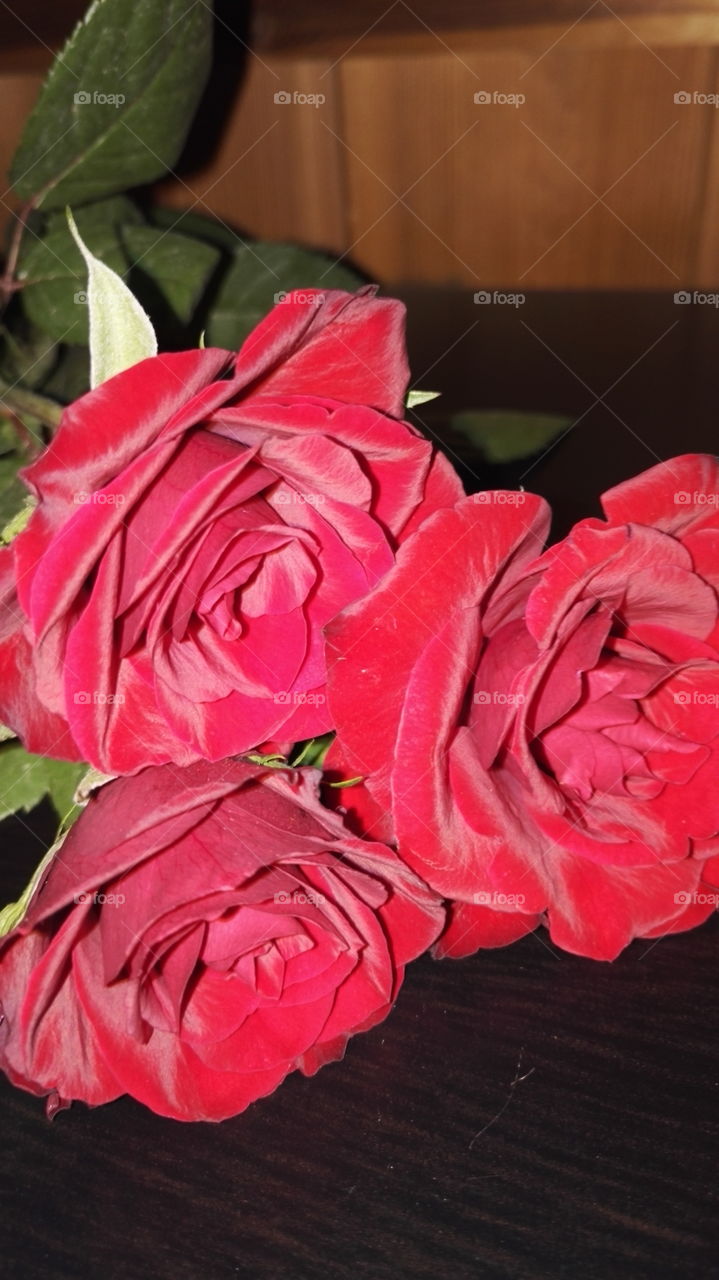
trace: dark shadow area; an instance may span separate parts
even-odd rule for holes
[[[468,290],[408,286],[397,290],[408,306],[408,335],[413,386],[442,392],[441,399],[419,410],[421,420],[444,440],[469,489],[522,486],[545,496],[554,508],[557,534],[577,519],[598,513],[600,493],[662,460],[686,452],[719,452],[717,351],[719,347],[719,307],[705,302],[675,303],[673,293],[527,292],[524,304],[475,304]],[[575,425],[543,455],[498,468],[486,468],[459,438],[446,434],[449,414],[467,408],[501,408],[553,412],[570,415]]]
[[[241,90],[248,56],[252,5],[235,0],[214,0],[213,6],[215,18],[212,69],[175,172],[180,178],[210,163],[220,144],[225,123]]]
[[[58,826],[58,818],[49,800],[45,800],[29,814],[23,813],[13,815],[0,822],[0,906],[18,899],[30,881],[37,866],[47,849],[52,845]]]
[[[584,21],[596,22],[606,15],[609,5],[585,4],[584,0],[480,0],[412,0],[412,4],[388,0],[356,0],[352,5],[338,6],[335,0],[305,0],[301,5],[292,0],[256,0],[254,29],[256,41],[263,47],[282,50],[302,48],[342,51],[376,27],[386,39],[392,38],[396,43],[423,31],[451,33],[478,32],[509,26],[554,23],[566,28]],[[622,19],[660,13],[671,15],[684,10],[683,0],[614,0],[612,12]],[[691,7],[696,11],[711,8],[709,0],[695,0]]]

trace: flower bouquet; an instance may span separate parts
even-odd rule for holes
[[[603,519],[587,518],[547,547],[550,513],[544,500],[520,489],[466,493],[452,462],[411,420],[428,393],[409,387],[402,306],[316,253],[245,242],[213,220],[159,210],[125,194],[175,164],[207,74],[211,15],[207,6],[126,6],[99,0],[58,59],[24,132],[11,177],[20,200],[1,284],[5,308],[0,389],[4,522],[0,555],[0,800],[3,814],[26,811],[48,795],[58,811],[59,831],[20,899],[0,912],[0,1066],[16,1085],[46,1098],[49,1114],[77,1099],[94,1106],[127,1093],[165,1117],[220,1121],[274,1090],[291,1070],[311,1075],[392,1010],[407,963],[431,948],[436,957],[462,958],[543,928],[561,950],[610,961],[635,938],[655,938],[702,923],[719,901],[719,798],[715,708],[719,694],[719,466],[710,456],[675,457],[603,495]],[[122,90],[108,88],[108,54],[122,59]]]

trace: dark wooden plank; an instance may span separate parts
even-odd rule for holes
[[[5,1158],[0,1175],[4,1208],[0,1232],[5,1277],[58,1277],[247,1280],[423,1280],[498,1277],[639,1280],[650,1277],[702,1280],[716,1274],[716,1051],[719,1011],[707,986],[716,967],[717,922],[692,935],[634,947],[612,967],[553,953],[535,939],[461,963],[421,961],[411,969],[396,1010],[385,1026],[353,1041],[344,1063],[324,1070],[312,1081],[293,1076],[275,1096],[221,1127],[167,1123],[126,1099],[96,1113],[79,1106],[48,1123],[39,1102],[0,1084]]]
[[[21,0],[8,0],[0,6],[0,68],[9,71],[40,68],[49,63],[52,51],[61,46],[76,23],[88,9],[88,0],[33,0],[30,5]]]
[[[704,18],[707,30],[716,28],[717,12],[716,0],[616,0],[610,7],[590,0],[413,0],[409,5],[400,0],[367,0],[341,7],[332,0],[307,0],[300,5],[291,0],[258,0],[252,9],[254,39],[259,48],[294,52],[313,49],[326,53],[332,49],[341,55],[359,40],[361,53],[385,41],[388,51],[396,52],[408,38],[413,41],[419,35],[433,36],[455,33],[468,39],[474,33],[550,28],[561,34],[576,25],[595,27],[611,24],[617,28],[615,35],[620,37],[622,23],[653,21],[657,32],[674,30],[677,42],[682,43],[682,26],[690,22],[698,36]]]
[[[576,23],[604,24],[613,17],[629,22],[663,18],[675,24],[679,43],[682,23],[709,23],[718,16],[716,0],[613,0],[611,10],[599,0],[593,5],[584,0],[412,0],[411,5],[398,0],[363,0],[348,6],[337,6],[334,0],[306,0],[301,5],[292,0],[257,0],[251,5],[238,5],[235,0],[214,0],[223,26],[246,29],[248,9],[252,43],[262,50],[288,50],[296,54],[306,50],[335,48],[341,53],[372,30],[389,45],[420,32],[490,32],[496,29],[569,28]],[[89,7],[89,0],[33,0],[31,5],[18,0],[4,0],[0,8],[0,67],[7,69],[41,65],[62,42]]]

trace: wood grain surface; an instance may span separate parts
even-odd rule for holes
[[[676,103],[674,94],[717,93],[719,65],[716,47],[677,43],[658,52],[637,38],[618,48],[569,47],[566,41],[472,47],[435,38],[432,46],[409,53],[387,43],[380,51],[359,40],[347,54],[277,56],[256,47],[249,56],[238,43],[233,50],[242,60],[242,85],[225,120],[217,148],[160,185],[161,197],[174,206],[213,211],[254,237],[293,239],[346,256],[372,278],[398,286],[412,282],[461,283],[474,289],[502,285],[525,289],[662,289],[719,282],[719,243],[716,234],[717,111],[706,102]],[[278,93],[320,96],[317,107],[275,100]],[[494,94],[523,98],[518,107],[494,101]],[[488,105],[474,100],[482,92],[493,97]],[[232,59],[233,42],[226,36],[226,57]]]
[[[659,289],[719,283],[717,220],[719,114],[704,98],[719,91],[719,5],[715,3],[578,3],[574,0],[405,5],[404,0],[338,9],[329,3],[291,5],[269,0],[250,6],[217,0],[216,62],[202,111],[182,160],[156,193],[174,207],[215,214],[247,236],[291,240],[346,256],[371,277],[395,287],[415,282],[538,289]],[[14,1],[0,5],[0,169],[7,171],[25,118],[43,81],[38,65],[77,16],[72,6],[38,6],[27,13]],[[522,106],[475,103],[475,93],[522,94]],[[322,95],[318,107],[276,99],[276,94]],[[12,217],[13,193],[0,187],[0,224]],[[661,38],[638,23],[662,22]],[[692,102],[675,102],[676,93],[690,95]],[[714,22],[711,34],[696,23]],[[472,20],[471,31],[453,27]]]
[[[186,1126],[157,1118],[127,1099],[94,1113],[79,1105],[49,1124],[36,1100],[0,1084],[4,1149],[0,1240],[6,1277],[58,1277],[246,1280],[478,1280],[487,1277],[642,1280],[657,1277],[705,1280],[716,1272],[717,1062],[719,1015],[713,989],[719,933],[716,922],[693,934],[636,946],[612,966],[555,954],[538,937],[462,962],[419,961],[411,968],[395,1011],[383,1026],[352,1041],[344,1063],[325,1068],[313,1081],[293,1075],[272,1098],[222,1126]]]

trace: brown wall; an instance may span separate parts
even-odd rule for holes
[[[700,26],[688,15],[652,27],[614,17],[609,12],[601,22],[460,35],[419,33],[383,43],[381,26],[344,56],[334,51],[300,56],[264,51],[247,56],[238,41],[235,61],[245,77],[211,161],[161,185],[167,202],[213,212],[257,237],[298,240],[350,255],[367,273],[389,284],[408,281],[527,289],[664,289],[719,285],[719,111],[709,105],[674,103],[675,92],[719,92],[718,19]],[[0,74],[0,164],[6,167],[23,118],[42,77],[30,69],[22,74]],[[525,94],[524,105],[474,104],[476,91]],[[275,103],[277,91],[324,94],[322,106]],[[234,36],[225,32],[224,61],[231,60]]]

